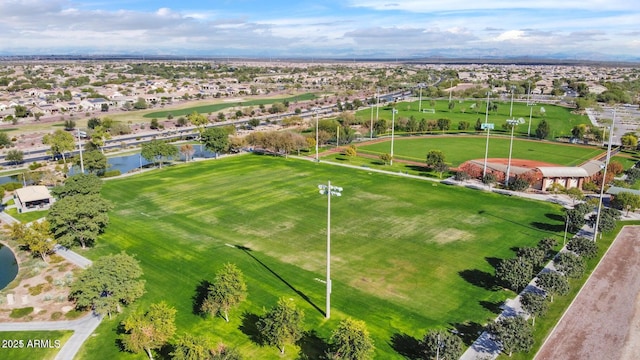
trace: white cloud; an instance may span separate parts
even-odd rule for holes
[[[497,41],[505,41],[516,40],[520,38],[524,35],[524,31],[518,30],[510,30],[502,33],[494,39]]]
[[[579,9],[595,11],[618,10],[628,10],[630,6],[629,2],[625,0],[566,0],[562,1],[554,0],[520,1],[508,0],[484,0],[480,1],[458,0],[439,1],[429,0],[406,0],[394,2],[386,0],[352,0],[348,2],[350,6],[378,10],[397,10],[421,13],[427,13],[449,11],[497,10],[502,9]]]

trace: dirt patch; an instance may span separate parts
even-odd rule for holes
[[[640,241],[640,226],[625,226],[598,267],[587,282],[535,358],[539,360],[556,359],[579,359],[584,360],[595,359],[638,359],[640,352],[639,332],[640,326]]]
[[[460,230],[451,228],[445,230],[439,231],[433,240],[439,244],[444,244],[456,241],[466,240],[471,239],[473,235],[465,231]]]

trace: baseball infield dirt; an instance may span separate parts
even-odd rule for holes
[[[622,230],[601,262],[536,356],[536,360],[578,359],[582,360],[623,359],[640,359],[640,226],[626,226]]]

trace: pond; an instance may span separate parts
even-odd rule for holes
[[[139,153],[127,155],[110,157],[107,159],[109,166],[108,170],[118,170],[123,174],[141,167],[145,167],[151,163],[141,157]],[[209,151],[201,148],[202,147],[197,145],[193,147],[195,151],[193,158],[211,158],[215,157],[215,153]],[[0,176],[0,185],[10,182],[22,182],[22,177],[19,175],[12,175],[10,176]],[[79,168],[73,167],[69,170],[69,176],[79,172]],[[179,161],[184,161],[184,157],[180,155]]]
[[[10,282],[14,280],[17,275],[18,271],[18,267],[16,259],[12,251],[6,246],[0,243],[0,290],[7,286]]]

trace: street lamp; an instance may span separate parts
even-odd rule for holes
[[[371,111],[370,128],[370,140],[374,139],[373,138],[373,111],[374,105],[372,102],[371,107]],[[376,99],[378,96],[377,91],[376,93]]]
[[[392,131],[391,140],[390,165],[393,165],[394,143],[394,137],[395,119],[395,115],[398,111],[394,108],[392,110]]]
[[[483,181],[486,175],[487,165],[488,155],[489,137],[490,129],[494,129],[494,125],[493,123],[489,124],[488,121],[489,101],[489,97],[492,91],[488,91],[490,92],[487,92],[487,101],[485,117],[485,123],[480,127],[484,130],[485,128],[487,131],[486,145],[485,152],[485,156],[483,170]]]
[[[326,301],[326,307],[325,318],[328,319],[330,318],[330,300],[331,290],[330,267],[330,223],[331,195],[340,197],[344,188],[332,186],[329,180],[327,185],[318,185],[320,195],[327,195],[328,202],[327,213],[327,258]]]
[[[511,89],[511,99],[510,112],[509,117],[512,118],[513,101],[514,98],[515,86],[512,86]]]
[[[508,163],[505,180],[505,187],[507,187],[508,189],[511,164],[512,152],[513,139],[514,135],[514,130],[517,125],[524,123],[524,119],[520,118],[518,119],[510,119],[506,120],[507,124],[508,124],[512,127],[511,136],[509,154]]]
[[[80,138],[81,140],[80,134],[80,130],[79,128],[77,129],[78,145],[80,159],[81,173],[84,174],[84,170],[83,157],[81,143]]]
[[[596,242],[599,223],[602,206],[603,198],[605,183],[607,172],[607,168],[610,160],[612,143],[613,134],[616,116],[616,112],[614,108],[613,113],[613,117],[609,135],[609,140],[606,159],[602,180],[600,195],[599,200],[598,208],[594,230],[593,241]]]
[[[419,90],[419,112],[421,112],[421,108],[422,94],[422,84],[418,84]]]
[[[316,154],[315,159],[316,162],[319,162],[318,145],[319,138],[318,131],[318,112],[316,108],[315,112],[316,128],[315,133],[316,137],[315,142],[315,150]]]

